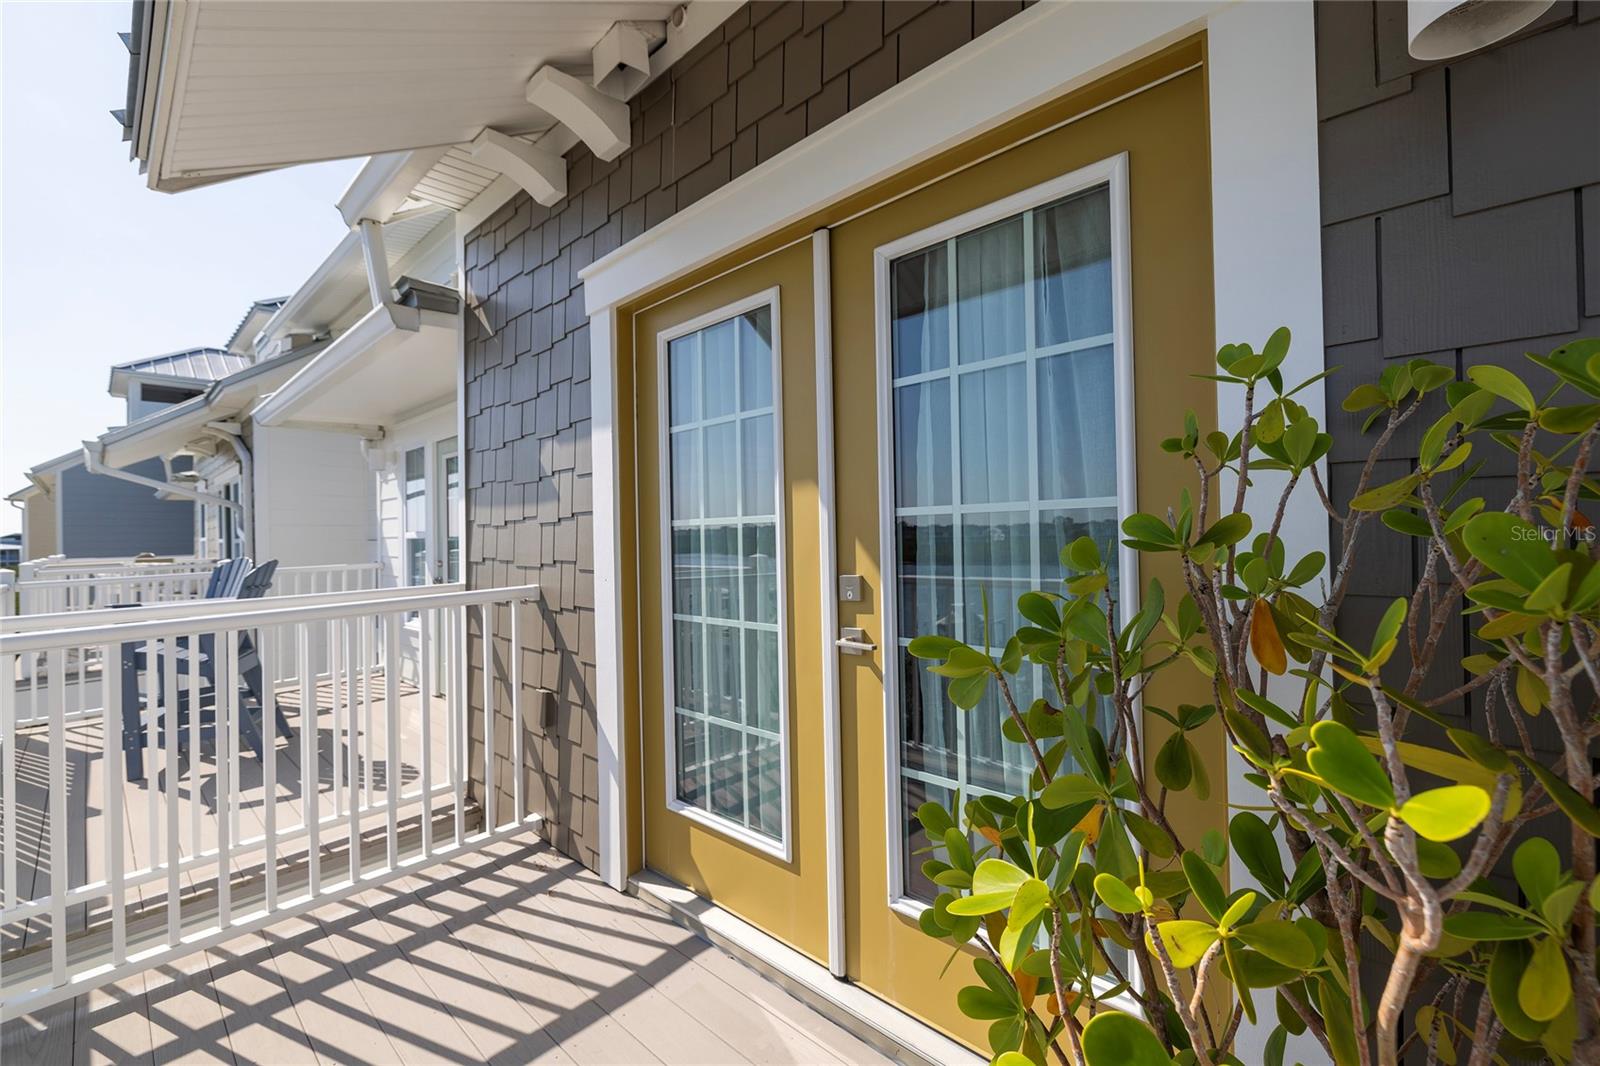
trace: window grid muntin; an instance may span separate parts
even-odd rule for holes
[[[670,786],[673,799],[684,808],[781,845],[787,838],[786,723],[787,699],[783,641],[781,433],[778,408],[779,382],[776,305],[770,302],[750,307],[694,330],[664,339],[661,385],[665,393],[664,505],[667,509],[666,658],[673,676],[664,694],[673,710],[669,740],[672,760]],[[737,720],[679,705],[677,679],[677,624],[698,625],[700,676],[709,706],[712,625],[737,631],[739,716]],[[709,766],[712,749],[712,725],[738,733],[741,787],[738,820],[716,810],[711,800],[712,780],[706,771],[700,803],[683,795],[684,770],[679,718],[696,724],[703,742],[702,761]],[[764,514],[746,514],[743,425],[767,417],[772,437],[772,511]],[[749,633],[771,633],[777,646],[776,731],[751,722],[756,716],[749,687]],[[774,584],[774,622],[752,620],[747,597],[750,577],[744,570],[746,532],[772,526],[775,553],[769,578]],[[732,323],[733,412],[705,417],[705,337],[711,330]],[[737,605],[731,618],[708,613],[712,583],[706,555],[706,530],[733,529],[738,564],[733,575]],[[704,514],[710,491],[710,458],[705,443],[708,428],[734,426],[733,514],[709,517]],[[769,397],[766,406],[744,408],[744,319],[765,311],[768,318]],[[757,755],[751,739],[776,744],[779,763],[778,830],[776,837],[752,817],[751,762]],[[675,511],[674,440],[697,433],[698,515],[680,518]],[[701,564],[697,582],[701,615],[678,612],[675,532],[694,529]],[[673,349],[692,340],[694,349],[694,417],[678,422],[673,421]]]
[[[1087,525],[1108,509],[1117,514],[1119,496],[1040,499],[1038,408],[1038,367],[1041,361],[1060,355],[1115,347],[1115,313],[1110,332],[1037,348],[1037,250],[1034,231],[1036,215],[1062,202],[1110,191],[1109,183],[1103,183],[1021,210],[1022,225],[1024,348],[1019,352],[963,363],[960,345],[961,296],[957,244],[964,237],[999,226],[1014,216],[992,221],[899,255],[888,263],[891,350],[888,354],[891,429],[888,443],[892,452],[899,452],[897,390],[941,379],[949,380],[951,502],[947,505],[899,505],[899,484],[886,487],[893,541],[888,555],[894,571],[896,610],[902,600],[901,587],[908,578],[924,580],[936,588],[940,581],[952,581],[952,612],[958,640],[981,641],[982,632],[966,633],[967,614],[964,519],[968,514],[1001,516],[1026,512],[1029,526],[1030,575],[1025,579],[1000,578],[1001,582],[1024,581],[1042,588],[1040,512],[1068,511]],[[1027,458],[1027,500],[974,504],[963,503],[961,378],[1021,363],[1026,364]],[[944,367],[900,376],[893,373],[898,360],[894,322],[896,264],[942,246],[945,250],[947,357]],[[985,795],[1008,798],[1007,794],[970,781],[968,724],[975,711],[954,713],[956,748],[954,753],[955,777],[905,766],[906,733],[903,658],[912,639],[921,634],[900,632],[899,617],[885,621],[895,627],[897,660],[884,666],[895,671],[897,697],[895,763],[899,776],[892,799],[899,811],[900,833],[892,845],[908,853],[908,829],[914,813],[906,808],[905,781],[956,793],[964,799]],[[900,519],[949,516],[952,528],[950,574],[904,574],[901,565]],[[1044,693],[1048,682],[1042,667],[1026,664],[1036,693]],[[1009,777],[1005,753],[1027,754],[1026,748],[1003,739],[1001,777]],[[902,871],[902,894],[912,895],[912,870]],[[887,468],[898,476],[898,459],[892,454]],[[938,688],[940,700],[949,701],[942,685]],[[1109,546],[1114,567],[1117,546]]]

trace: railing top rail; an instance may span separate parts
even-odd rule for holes
[[[401,596],[373,596],[378,590],[359,590],[334,597],[322,597],[334,601],[308,605],[291,605],[296,596],[248,602],[264,605],[253,609],[206,615],[189,615],[175,619],[140,619],[122,624],[73,625],[56,629],[16,633],[7,619],[0,634],[0,655],[33,652],[54,648],[89,646],[181,636],[196,632],[213,632],[321,621],[372,614],[387,614],[507,601],[524,602],[540,598],[540,586],[533,584],[500,588],[418,593]],[[67,615],[75,621],[80,615]]]
[[[293,566],[280,566],[277,570],[277,574],[312,572],[328,572],[349,571],[354,572],[376,570],[380,568],[381,564],[377,562],[366,562],[364,563],[346,563],[312,564]]]
[[[169,581],[209,577],[213,567],[209,565],[202,568],[179,570],[160,570],[148,572],[132,572],[86,576],[22,578],[15,583],[19,590],[33,590],[79,588],[100,585],[119,585],[125,582],[158,581]]]
[[[122,608],[112,608],[39,614],[6,619],[0,626],[0,634],[15,634],[105,625],[123,627],[139,622],[162,621],[206,621],[273,607],[278,608],[392,599],[429,593],[462,591],[465,587],[462,583],[431,585],[425,589],[406,587],[356,589],[274,596],[261,599],[192,599]]]

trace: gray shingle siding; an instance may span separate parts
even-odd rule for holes
[[[1600,274],[1600,233],[1592,216],[1600,193],[1600,2],[1560,3],[1517,38],[1446,64],[1421,64],[1405,55],[1404,3],[1319,2],[1317,16],[1325,328],[1330,379],[1331,491],[1341,505],[1349,500],[1373,436],[1360,436],[1360,419],[1337,408],[1354,385],[1374,378],[1395,361],[1421,356],[1453,366],[1460,377],[1469,366],[1490,361],[1538,377],[1522,353],[1547,350],[1569,338],[1600,334],[1600,302],[1592,291]],[[1421,563],[1414,542],[1384,527],[1363,532],[1365,565],[1342,623],[1357,629],[1418,579]],[[1429,419],[1425,411],[1400,433],[1383,476],[1407,472]],[[1493,495],[1511,468],[1492,454],[1481,491]],[[1465,702],[1452,710],[1473,725],[1474,708]],[[1440,676],[1441,691],[1456,686],[1460,679]]]
[[[1330,457],[1330,493],[1341,507],[1349,502],[1373,438],[1337,406],[1353,387],[1399,361],[1420,355],[1453,367],[1460,378],[1470,366],[1493,362],[1543,382],[1524,352],[1548,350],[1566,340],[1600,332],[1600,2],[1559,3],[1518,38],[1446,64],[1422,64],[1405,55],[1405,4],[1345,1],[1317,4],[1317,31],[1326,359],[1335,370],[1328,383],[1329,424],[1336,442]],[[1362,560],[1338,626],[1358,642],[1366,638],[1391,600],[1413,589],[1423,566],[1418,542],[1371,522],[1363,533]],[[1421,436],[1438,412],[1437,403],[1416,415],[1397,436],[1373,484],[1401,477],[1413,468]],[[1459,617],[1452,621],[1424,694],[1449,692],[1465,680],[1459,658],[1471,649]],[[1494,503],[1510,496],[1509,457],[1492,448],[1475,490]],[[1439,707],[1449,725],[1486,730],[1480,695]],[[1523,720],[1535,743],[1553,752],[1559,744],[1546,715]],[[1376,995],[1387,954],[1368,937],[1367,981]],[[1329,537],[1338,546],[1342,531],[1334,524]],[[1505,868],[1491,875],[1511,884]]]
[[[569,197],[554,208],[542,208],[520,193],[466,238],[464,270],[491,328],[467,316],[465,406],[469,537],[467,579],[474,588],[537,581],[546,602],[523,615],[523,684],[556,692],[555,726],[545,730],[535,709],[523,725],[535,772],[524,785],[531,808],[546,815],[548,836],[561,850],[594,868],[597,864],[597,776],[594,699],[596,670],[616,667],[595,662],[588,321],[577,271],[1022,9],[1021,2],[803,3],[748,3],[631,102],[633,148],[614,162],[599,162],[582,146],[569,153]],[[473,672],[475,781],[481,782],[482,670]],[[495,619],[497,661],[509,662],[509,617]],[[509,797],[504,724],[495,745],[503,758],[495,780]],[[496,699],[503,715],[510,702],[502,691]]]
[[[194,505],[189,501],[157,499],[153,489],[112,477],[93,473],[80,465],[68,468],[59,475],[58,490],[61,494],[62,542],[58,551],[72,557],[117,557],[149,552],[159,555],[188,555],[194,552]],[[126,468],[131,473],[158,480],[166,477],[161,460],[153,459]],[[186,469],[186,463],[174,463],[175,469]]]

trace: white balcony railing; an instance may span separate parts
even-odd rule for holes
[[[113,563],[95,564],[87,560],[62,560],[56,562],[27,564],[10,583],[13,596],[0,596],[0,617],[13,612],[25,616],[91,610],[129,603],[153,604],[196,599],[204,595],[215,563],[202,561],[167,563]],[[380,582],[380,568],[378,563],[343,563],[277,568],[269,595],[278,596],[351,591],[376,588]]]
[[[252,601],[209,601],[3,620],[0,626],[0,1017],[8,1019],[420,868],[536,823],[524,805],[525,756],[522,727],[496,737],[496,701],[520,724],[521,658],[496,645],[497,622],[515,649],[538,586],[467,591],[456,584],[419,593],[403,589],[313,594]],[[101,663],[99,714],[72,713],[67,686],[47,683],[73,661]],[[495,767],[514,782],[507,802],[468,803],[469,767]],[[329,660],[324,672],[307,667],[314,636],[323,641]],[[478,695],[480,719],[469,728],[469,683]]]

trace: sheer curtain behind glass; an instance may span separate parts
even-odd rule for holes
[[[1117,479],[1109,192],[1102,186],[1013,216],[897,259],[890,266],[896,615],[899,701],[903,865],[908,893],[931,901],[936,889],[920,876],[915,808],[923,801],[1023,792],[1032,763],[1026,749],[1005,740],[1000,729],[1006,713],[996,688],[970,713],[950,705],[941,679],[929,673],[903,650],[913,636],[938,633],[981,645],[986,621],[996,639],[1017,627],[1016,598],[1029,588],[1054,586],[1060,579],[1059,550],[1079,535],[1092,535],[1115,558]],[[1015,682],[1014,693],[1023,706],[1045,693],[1046,677],[1030,665]]]

